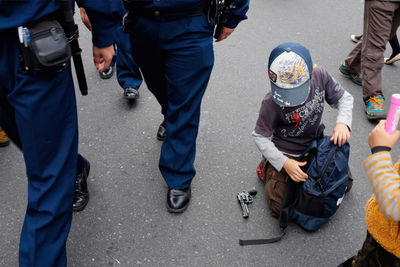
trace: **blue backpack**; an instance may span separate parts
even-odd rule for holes
[[[330,136],[323,136],[314,140],[305,151],[303,155],[308,155],[306,170],[308,177],[304,183],[297,183],[289,178],[286,187],[285,196],[280,211],[279,222],[282,232],[280,236],[268,239],[244,240],[239,240],[239,245],[249,245],[273,243],[281,240],[284,235],[289,220],[296,222],[299,226],[308,231],[315,231],[325,224],[337,210],[343,199],[348,184],[349,174],[348,162],[349,158],[350,145],[347,143],[339,147],[330,141]]]
[[[310,231],[315,231],[328,221],[331,216],[336,212],[343,199],[348,182],[349,174],[348,163],[349,157],[350,145],[347,143],[339,147],[333,144],[327,135],[321,138],[314,140],[306,151],[311,154],[311,159],[309,159],[306,169],[308,176],[305,182],[301,184],[293,182],[288,184],[289,190],[292,190],[293,197],[288,199],[289,202],[284,204],[283,208],[288,212],[288,219],[294,221],[305,230]]]

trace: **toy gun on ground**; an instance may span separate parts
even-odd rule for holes
[[[237,194],[237,197],[242,209],[242,214],[244,218],[248,218],[249,214],[248,206],[246,205],[253,203],[253,198],[252,196],[257,194],[257,190],[254,188],[252,189],[243,191]]]
[[[70,45],[71,50],[75,68],[77,78],[80,90],[82,95],[88,95],[88,89],[84,69],[82,62],[81,53],[82,51],[79,46],[78,40],[79,34],[78,27],[74,21],[73,12],[70,0],[60,0],[60,22],[63,27],[65,33],[67,38]]]
[[[211,0],[211,5],[209,10],[208,19],[213,18],[216,26],[215,28],[214,35],[214,39],[218,39],[222,32],[223,28],[227,22],[229,13],[232,8],[235,8],[235,5],[233,4],[233,0]]]

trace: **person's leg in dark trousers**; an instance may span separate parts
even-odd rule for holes
[[[400,3],[376,1],[366,1],[364,11],[364,34],[361,41],[362,45],[361,57],[363,84],[363,98],[365,102],[370,96],[383,96],[382,85],[382,78],[381,71],[384,64],[384,60],[383,55],[386,48],[386,45],[390,38],[393,37],[400,23],[397,9],[400,7]]]
[[[191,181],[195,174],[194,164],[196,149],[196,139],[198,131],[200,116],[201,101],[210,77],[214,61],[212,31],[206,20],[205,16],[198,16],[186,18],[188,26],[184,35],[179,31],[168,36],[168,39],[176,40],[172,43],[167,42],[164,47],[167,52],[165,70],[167,80],[168,106],[166,117],[167,135],[162,147],[160,161],[160,169],[163,176],[170,188],[176,188],[181,189],[190,186]],[[178,28],[182,21],[176,21],[175,25],[165,26]]]
[[[77,172],[77,160],[78,134],[76,104],[75,96],[70,67],[57,74],[39,78],[34,76],[22,74],[18,69],[18,42],[17,34],[11,36],[1,36],[0,43],[0,69],[6,70],[0,73],[0,123],[14,142],[21,147],[24,155],[28,180],[28,203],[20,241],[19,266],[66,266],[66,243],[71,224],[75,176]]]
[[[117,79],[119,84],[123,89],[130,88],[138,89],[142,82],[142,77],[140,71],[138,67],[133,59],[131,52],[131,48],[129,34],[123,33],[122,26],[118,28],[116,35],[116,44],[118,51],[116,57],[116,61]]]
[[[361,39],[354,47],[350,53],[348,55],[345,60],[345,63],[348,68],[353,72],[359,74],[361,74],[361,53],[362,43],[363,39]]]
[[[385,64],[390,65],[394,63],[399,60],[400,60],[400,47],[399,42],[397,36],[397,34],[395,34],[389,41],[390,45],[392,49],[392,53],[390,57],[384,59]]]
[[[339,68],[340,72],[349,78],[356,84],[360,86],[362,85],[361,68],[361,56],[362,38],[355,46],[345,59],[344,64],[343,62]]]
[[[397,34],[395,34],[389,41],[390,45],[392,49],[392,54],[391,58],[392,57],[400,53],[400,47],[399,42],[397,36]]]
[[[194,16],[169,21],[153,20],[140,17],[133,29],[132,48],[134,57],[142,71],[146,82],[148,86],[162,106],[168,131],[161,150],[160,163],[160,170],[169,187],[180,189],[187,188],[195,174],[194,163],[201,102],[204,93],[212,70],[214,60],[213,51],[212,26],[208,24],[205,16]]]
[[[161,50],[159,44],[155,38],[154,34],[158,32],[158,27],[153,21],[143,17],[135,18],[136,23],[132,25],[131,43],[132,54],[135,61],[141,70],[148,89],[152,92],[161,107],[161,112],[164,117],[167,109],[167,84],[164,71],[165,69],[165,63],[164,54]]]

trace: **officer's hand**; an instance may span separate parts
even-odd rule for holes
[[[350,138],[350,132],[346,124],[342,123],[337,123],[334,128],[330,141],[333,141],[335,145],[338,145],[339,147],[346,143]]]
[[[370,148],[372,148],[378,146],[383,146],[391,148],[395,145],[400,136],[400,131],[396,130],[393,134],[388,134],[385,129],[386,120],[381,120],[371,132],[368,137],[368,141]]]
[[[225,27],[223,27],[222,33],[220,35],[218,39],[217,38],[215,42],[218,42],[223,40],[227,38],[234,30],[234,27],[233,29]]]
[[[115,46],[111,45],[108,47],[103,48],[99,48],[94,45],[93,46],[93,52],[94,62],[95,66],[98,71],[102,71],[106,70],[109,66],[111,62],[114,55],[114,47]]]
[[[304,182],[308,177],[308,175],[302,171],[300,167],[306,166],[307,162],[299,162],[293,159],[289,159],[289,157],[285,162],[283,166],[283,167],[292,180],[296,182]]]
[[[81,19],[84,24],[88,29],[90,31],[92,31],[92,26],[89,19],[87,14],[84,8],[80,8],[80,11]]]

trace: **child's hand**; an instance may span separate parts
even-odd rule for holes
[[[368,142],[371,149],[372,148],[378,146],[383,146],[392,148],[400,137],[400,131],[396,130],[393,134],[388,134],[385,129],[386,120],[381,120],[376,126],[370,133],[368,138]]]
[[[293,181],[298,182],[304,182],[308,176],[307,174],[302,171],[300,167],[304,166],[308,163],[306,162],[299,162],[295,160],[291,159],[288,158],[284,164],[283,167]]]
[[[330,141],[333,141],[335,145],[338,145],[339,147],[346,143],[350,138],[350,132],[346,124],[342,123],[337,123],[334,128]]]

